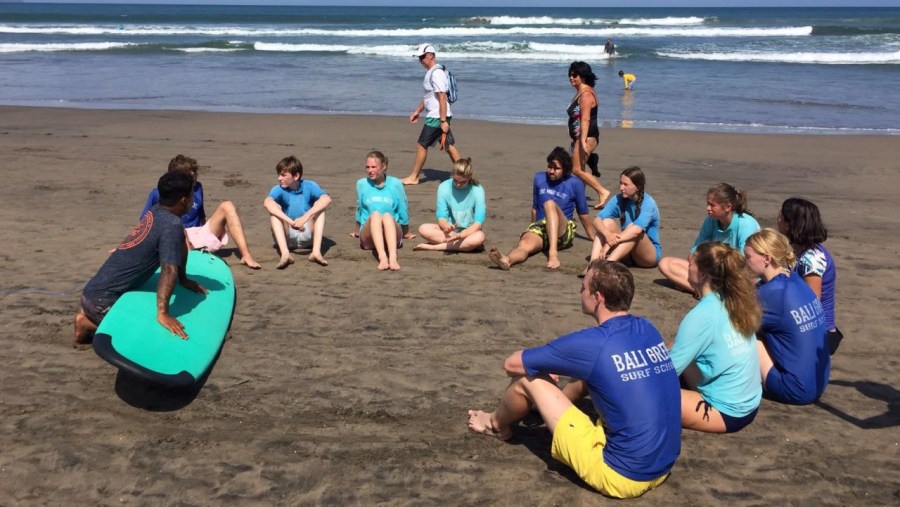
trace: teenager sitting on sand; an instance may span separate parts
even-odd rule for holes
[[[782,204],[778,219],[778,228],[781,233],[788,237],[797,259],[794,269],[810,287],[821,302],[826,317],[827,339],[830,354],[834,355],[843,337],[841,331],[836,327],[835,314],[835,295],[836,273],[835,263],[830,253],[822,244],[827,240],[828,234],[817,206],[808,200],[797,198],[789,198]]]
[[[398,258],[398,249],[402,244],[403,239],[411,239],[416,236],[408,232],[408,203],[403,184],[399,179],[386,174],[388,163],[387,157],[379,151],[372,151],[367,155],[365,164],[366,176],[357,181],[357,201],[355,230],[350,235],[359,239],[361,248],[368,250],[375,250],[378,258],[378,269],[396,271],[401,269]]]
[[[628,314],[634,292],[633,276],[623,264],[598,259],[591,263],[580,290],[582,312],[592,317],[598,325],[563,336],[544,346],[515,352],[504,361],[504,370],[513,380],[504,393],[499,405],[492,413],[470,409],[468,427],[471,431],[507,440],[513,436],[511,426],[536,409],[552,433],[551,456],[570,467],[590,486],[604,495],[620,498],[637,497],[664,482],[680,452],[681,435],[678,380],[660,334],[648,320]],[[589,395],[600,419],[595,423],[572,402]],[[570,376],[572,380],[562,389],[557,386],[556,375]]]
[[[759,339],[757,343],[763,386],[767,396],[783,403],[805,405],[816,401],[823,393],[828,383],[830,372],[830,356],[826,343],[826,317],[821,304],[812,290],[797,273],[791,271],[795,260],[788,238],[773,229],[764,229],[750,236],[745,247],[745,256],[750,270],[762,279],[758,289],[758,297],[763,310],[762,323],[757,335]]]
[[[626,169],[621,173],[619,180],[620,193],[614,196],[597,215],[593,223],[596,232],[591,253],[591,261],[598,258],[629,263],[638,267],[647,268],[655,267],[661,258],[661,247],[659,239],[660,214],[656,202],[650,195],[645,193],[645,175],[639,167],[634,166]]]
[[[300,161],[294,156],[287,156],[277,163],[275,168],[279,184],[272,187],[263,204],[270,216],[270,224],[273,238],[276,242],[280,257],[277,269],[283,269],[295,262],[290,251],[302,248],[312,248],[308,260],[324,266],[329,263],[324,259],[321,249],[325,224],[325,211],[332,201],[329,195],[322,190],[314,181],[302,179],[303,167]]]
[[[242,225],[235,206],[231,201],[223,201],[208,219],[205,211],[203,187],[198,180],[198,165],[195,159],[179,154],[171,160],[168,167],[168,171],[179,171],[189,174],[193,179],[193,205],[182,217],[190,247],[215,252],[228,243],[229,235],[233,237],[241,257],[241,263],[252,269],[262,268],[253,258],[249,250]],[[150,193],[141,214],[141,218],[154,206],[160,203],[159,188],[154,188]]]
[[[485,194],[483,188],[475,177],[470,157],[455,161],[451,178],[438,185],[436,208],[437,223],[424,223],[419,228],[419,235],[427,242],[415,245],[414,250],[448,251],[460,251],[467,252],[481,248],[485,239],[482,229],[486,216]]]
[[[547,268],[556,270],[560,265],[558,251],[572,246],[576,228],[574,218],[576,211],[588,236],[592,239],[594,235],[584,194],[584,185],[572,172],[572,159],[563,147],[555,147],[547,157],[547,170],[535,173],[533,184],[533,202],[531,212],[531,223],[528,228],[521,236],[516,247],[504,256],[496,247],[489,248],[489,256],[492,262],[504,270],[509,270],[511,266],[524,262],[531,256],[545,250],[548,256]]]
[[[687,389],[681,389],[681,419],[684,428],[716,433],[735,433],[752,422],[757,413],[762,394],[755,335],[760,323],[761,313],[753,282],[748,274],[745,260],[740,253],[721,242],[708,242],[700,244],[689,258],[688,279],[701,299],[681,322],[669,354]]]
[[[707,214],[692,248],[692,254],[702,242],[713,241],[720,241],[742,253],[747,238],[759,230],[759,224],[748,211],[746,194],[725,183],[720,183],[709,188],[707,194]],[[688,260],[674,257],[664,257],[659,261],[658,270],[678,289],[689,292],[693,291],[688,279]]]

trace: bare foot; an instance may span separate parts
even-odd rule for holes
[[[605,193],[598,195],[598,199],[596,204],[593,207],[593,209],[602,209],[604,205],[609,198],[611,194],[611,192],[607,190]]]
[[[390,260],[389,261],[389,266],[390,270],[395,271],[399,271],[401,268],[397,259],[392,259]]]
[[[329,264],[328,263],[320,253],[312,253],[308,256],[308,260],[311,262],[317,263],[323,266],[327,266]]]
[[[241,263],[251,269],[256,270],[261,269],[262,266],[251,257],[250,256],[246,256],[241,259]]]
[[[551,270],[555,270],[559,268],[560,266],[560,262],[557,256],[550,256],[546,265],[547,268]]]
[[[491,414],[478,410],[468,410],[469,419],[467,424],[470,431],[497,438],[504,441],[508,440],[512,437],[512,433],[509,427],[499,430],[493,427],[491,420]]]
[[[277,265],[277,269],[284,269],[295,262],[292,256],[289,256],[285,258],[281,258],[281,259]]]
[[[426,251],[438,250],[440,245],[435,245],[427,243],[421,243],[414,246],[413,249],[415,251],[428,250]]]
[[[390,265],[388,261],[384,261],[380,260],[378,266],[376,267],[380,270],[384,271],[390,269]]]
[[[75,329],[73,343],[73,348],[77,350],[83,350],[90,347],[96,330],[97,326],[81,312],[76,315],[75,322]]]
[[[505,271],[510,271],[510,265],[507,257],[500,252],[496,247],[491,247],[488,252],[490,260],[501,269]]]
[[[419,183],[418,178],[413,179],[409,178],[403,178],[405,179],[401,180],[404,185],[418,185]]]

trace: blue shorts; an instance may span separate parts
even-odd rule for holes
[[[741,417],[736,417],[730,416],[720,411],[719,412],[723,419],[726,429],[726,433],[734,433],[739,431],[751,423],[755,418],[758,412],[758,407],[750,413]]]

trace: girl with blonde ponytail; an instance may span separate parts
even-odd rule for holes
[[[795,261],[795,254],[788,238],[773,229],[765,229],[750,236],[745,247],[745,254],[750,270],[762,279],[757,293],[763,310],[762,323],[758,333],[759,340],[757,344],[762,382],[767,395],[780,402],[799,405],[811,404],[823,394],[830,376],[830,356],[826,338],[828,329],[826,316],[822,305],[814,292],[799,274],[791,271]]]
[[[446,180],[438,186],[436,206],[437,223],[425,223],[419,227],[419,234],[426,241],[415,246],[413,250],[448,251],[470,252],[482,248],[485,240],[483,226],[486,216],[486,204],[484,190],[475,176],[471,158],[461,158],[454,163],[451,179]]]
[[[681,389],[682,424],[684,428],[717,433],[730,433],[739,431],[754,420],[760,403],[762,392],[759,380],[759,359],[757,355],[755,334],[760,325],[761,313],[754,286],[747,269],[746,261],[740,253],[722,242],[707,242],[699,245],[688,260],[688,282],[700,297],[699,303],[685,316],[678,329],[670,353],[673,364],[689,389]]]

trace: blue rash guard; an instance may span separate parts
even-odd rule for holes
[[[830,354],[826,344],[827,320],[822,305],[809,287],[797,273],[779,275],[759,287],[758,293],[763,312],[762,324],[759,333],[774,363],[765,380],[765,389],[768,395],[781,402],[800,405],[812,403],[820,397],[828,384],[830,373]]]
[[[600,325],[563,336],[543,346],[523,351],[522,360],[528,375],[533,376],[542,373],[554,373],[584,380],[588,387],[593,404],[602,421],[607,443],[603,451],[603,460],[611,468],[623,476],[636,481],[646,481],[658,478],[669,472],[680,452],[681,419],[680,390],[677,376],[660,334],[647,319],[631,315],[613,317]]]

